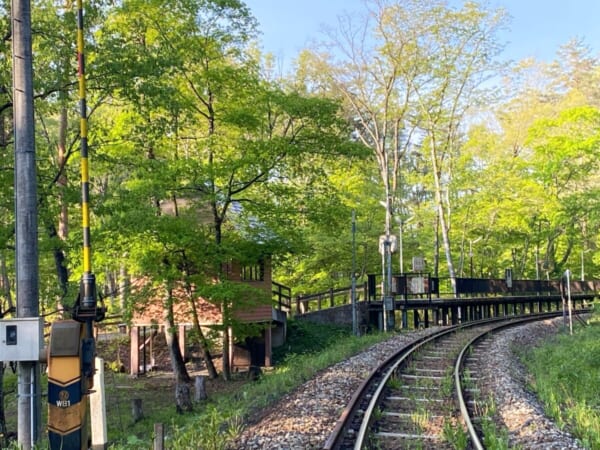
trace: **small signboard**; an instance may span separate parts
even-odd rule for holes
[[[513,279],[512,274],[512,270],[511,268],[507,268],[506,270],[505,268],[505,276],[506,284],[509,289],[511,289],[513,284],[512,281]]]
[[[412,277],[410,280],[410,292],[414,294],[420,294],[425,293],[425,286],[424,277],[420,276],[416,276],[418,277]]]
[[[384,298],[384,306],[386,311],[390,311],[394,310],[394,301],[393,297],[389,296],[385,297]]]
[[[425,270],[425,262],[424,257],[420,256],[416,256],[412,258],[412,271],[415,272],[421,272]]]

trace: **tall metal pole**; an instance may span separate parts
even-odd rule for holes
[[[394,318],[395,311],[392,300],[392,244],[391,240],[388,240],[386,246],[387,268],[386,284],[387,296],[388,302],[390,302],[390,306],[388,314],[389,327],[392,331],[395,327],[395,316]]]
[[[382,310],[382,319],[383,331],[388,332],[387,310],[386,303],[386,264],[385,266],[386,258],[386,242],[384,239],[381,253],[382,257],[382,277],[381,288]]]
[[[393,304],[391,301],[392,293],[392,261],[391,256],[392,252],[391,231],[391,216],[392,212],[391,197],[389,193],[389,187],[386,185],[386,204],[385,243],[384,247],[385,251],[385,264],[386,268],[385,279],[384,311],[385,318],[385,322],[390,322],[386,328],[386,332],[390,327],[392,331],[395,326],[395,320],[394,316],[395,312]],[[390,304],[385,305],[386,301]]]
[[[399,262],[400,276],[404,275],[403,260],[403,222],[402,218],[398,221],[399,227]]]
[[[12,17],[13,103],[15,152],[15,191],[16,279],[17,317],[39,317],[39,282],[38,249],[36,158],[35,151],[34,126],[32,56],[31,10],[29,0],[12,0]],[[40,435],[41,413],[40,384],[40,371],[38,362],[20,362],[18,368],[18,442],[20,448],[30,450],[37,442]]]
[[[83,269],[81,299],[81,306],[85,309],[91,309],[95,313],[96,304],[95,287],[95,277],[92,272],[91,259],[91,248],[89,198],[89,172],[87,132],[88,128],[87,121],[86,89],[85,66],[84,43],[84,20],[82,0],[77,0],[77,46],[78,68],[80,123],[81,145],[80,151],[81,161],[82,216],[83,240]],[[87,321],[91,328],[91,320]]]
[[[352,278],[351,291],[352,313],[352,324],[353,334],[358,337],[358,314],[357,310],[356,287],[356,241],[355,237],[356,233],[356,221],[355,212],[353,209],[352,214]]]

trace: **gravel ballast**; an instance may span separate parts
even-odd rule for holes
[[[327,368],[257,416],[257,420],[247,426],[229,449],[270,449],[293,450],[322,448],[354,392],[375,368],[401,347],[418,338],[440,329],[435,327],[427,329],[395,335],[346,360]],[[582,448],[573,437],[557,428],[553,422],[544,416],[543,411],[536,399],[525,387],[527,373],[511,351],[513,345],[531,345],[538,340],[558,332],[560,319],[554,319],[503,331],[491,344],[490,351],[482,362],[481,377],[486,383],[486,395],[493,395],[498,413],[497,419],[508,430],[511,447],[516,446],[526,449],[577,449]]]

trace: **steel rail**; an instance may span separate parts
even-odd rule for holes
[[[371,415],[379,403],[379,395],[387,382],[396,369],[419,349],[423,346],[440,338],[466,328],[470,328],[500,321],[514,320],[514,318],[505,316],[473,322],[469,322],[449,327],[421,338],[406,345],[391,356],[372,372],[356,391],[348,405],[344,410],[324,446],[323,450],[331,450],[339,448],[346,436],[351,420],[355,417],[363,399],[378,377],[382,377],[377,382],[377,388],[365,410],[359,431],[356,436],[354,448],[359,450],[364,443],[370,424]]]
[[[459,407],[470,437],[472,446],[477,450],[484,450],[485,448],[481,442],[480,438],[472,422],[463,394],[463,390],[461,378],[462,371],[467,353],[475,344],[489,334],[528,323],[555,317],[560,317],[563,311],[555,311],[531,315],[526,317],[516,318],[506,323],[501,324],[474,337],[463,347],[457,359],[454,372],[455,386]],[[578,313],[590,312],[587,310],[579,310]]]
[[[400,366],[424,346],[429,343],[438,340],[442,337],[449,335],[463,328],[461,324],[454,328],[445,330],[428,337],[421,341],[415,344],[415,343],[387,369],[370,401],[367,409],[365,410],[364,417],[357,435],[354,447],[355,450],[359,450],[363,448],[372,422],[373,413],[380,402],[382,393],[389,379]]]
[[[360,405],[366,394],[375,381],[393,362],[404,354],[408,354],[414,346],[432,337],[452,332],[462,325],[455,325],[446,329],[435,332],[428,336],[422,337],[404,346],[399,350],[387,359],[374,370],[370,374],[361,384],[342,413],[328,439],[323,447],[324,450],[330,450],[338,448],[341,444],[344,438],[350,422],[354,417]]]
[[[361,384],[342,413],[329,437],[322,448],[326,450],[338,449],[343,445],[347,448],[361,449],[365,442],[370,427],[372,415],[380,401],[380,395],[389,379],[404,362],[425,345],[460,330],[490,324],[499,323],[492,329],[487,329],[464,346],[457,359],[454,372],[456,388],[459,400],[459,406],[475,448],[482,448],[476,432],[469,417],[460,386],[460,372],[467,350],[479,339],[493,332],[506,328],[520,325],[524,323],[560,316],[562,311],[550,312],[524,316],[505,316],[470,322],[452,326],[420,338],[404,346],[387,359],[372,372]],[[359,410],[364,406],[367,394],[371,395],[368,405],[364,410],[359,430],[354,436],[348,437],[350,428],[354,421],[358,421]],[[354,444],[343,443],[346,440],[352,440]],[[378,384],[376,389],[371,393],[374,384]],[[587,311],[582,309],[579,313]]]

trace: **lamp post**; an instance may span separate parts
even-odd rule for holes
[[[410,216],[408,219],[404,220],[400,217],[396,217],[395,219],[398,224],[399,228],[398,248],[399,252],[399,264],[400,274],[402,275],[404,274],[403,255],[403,237],[404,225],[409,223],[416,216]]]
[[[536,269],[536,280],[540,280],[540,265],[541,267],[540,254],[541,228],[543,223],[549,226],[550,225],[550,221],[544,218],[540,218],[536,216],[534,219],[537,223],[538,227],[537,226],[536,249],[535,259]],[[546,257],[547,259],[547,254]]]
[[[395,241],[395,236],[387,234],[388,235],[381,235],[379,239],[379,250],[382,256],[382,300],[383,322],[383,331],[386,333],[391,326],[392,330],[395,325],[393,316],[394,312],[393,300],[391,294],[391,276],[392,272],[391,263],[391,254],[393,253],[396,242]]]
[[[591,249],[587,248],[589,249],[582,249],[581,254],[581,281],[585,281],[584,259],[584,254],[589,252]]]
[[[469,248],[470,268],[470,278],[473,278],[473,252],[472,245],[478,242],[483,238],[481,236],[474,240],[469,239]]]
[[[395,326],[394,309],[393,299],[391,293],[391,277],[392,271],[391,254],[395,251],[396,241],[396,237],[391,234],[391,199],[389,195],[388,187],[386,184],[386,201],[380,201],[380,203],[385,209],[385,234],[380,237],[379,246],[382,257],[382,297],[383,329],[386,333],[390,327],[392,330]]]

